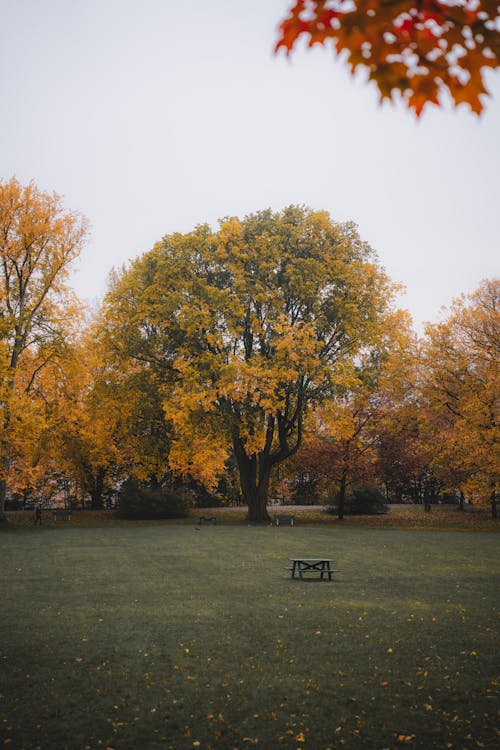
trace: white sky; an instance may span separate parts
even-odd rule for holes
[[[105,292],[109,270],[146,251],[167,232],[186,231],[205,221],[216,227],[218,218],[296,203],[328,210],[335,220],[355,220],[363,238],[373,246],[391,277],[408,288],[400,303],[412,313],[417,330],[425,320],[437,321],[440,308],[461,293],[474,291],[481,279],[498,275],[500,251],[500,74],[491,74],[487,80],[493,96],[479,120],[466,109],[428,111],[418,123],[408,112],[390,105],[379,106],[375,88],[355,79],[323,48],[295,53],[290,60],[272,54],[277,27],[292,0],[0,0],[0,178],[15,176],[24,184],[33,178],[42,189],[63,195],[66,207],[86,213],[92,225],[92,237],[82,256],[73,286],[81,297],[93,302]]]

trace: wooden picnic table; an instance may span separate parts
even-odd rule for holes
[[[292,565],[291,569],[292,578],[294,578],[296,573],[302,581],[304,573],[319,573],[320,580],[323,580],[327,576],[330,582],[332,579],[332,574],[339,571],[331,568],[332,558],[301,558],[290,558]]]

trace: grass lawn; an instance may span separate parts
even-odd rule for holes
[[[77,520],[38,528],[19,526],[0,534],[1,565],[0,664],[0,743],[12,750],[94,750],[248,748],[307,750],[426,748],[494,748],[497,744],[498,633],[495,608],[498,582],[498,535],[334,525],[261,528],[223,523],[198,529],[191,524],[107,523],[101,526],[80,526]],[[333,582],[291,580],[286,569],[289,556],[332,556],[341,572]]]

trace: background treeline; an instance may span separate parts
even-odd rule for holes
[[[427,507],[441,499],[495,505],[498,477],[498,425],[499,281],[484,280],[474,294],[456,300],[441,322],[429,325],[418,338],[407,312],[394,308],[396,289],[353,224],[336,224],[327,213],[291,206],[276,214],[265,210],[241,219],[228,217],[216,231],[204,225],[187,234],[168,235],[148,252],[111,277],[107,295],[98,311],[85,311],[68,286],[68,274],[87,236],[86,219],[63,208],[60,199],[13,180],[0,182],[0,510],[42,503],[104,508],[120,499],[122,510],[131,517],[181,515],[193,502],[201,506],[240,502],[247,504],[250,520],[266,520],[269,496],[301,504],[330,503],[338,513],[380,508],[383,500],[419,502]]]

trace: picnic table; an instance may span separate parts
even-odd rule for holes
[[[53,520],[56,521],[62,519],[71,520],[72,514],[72,510],[70,509],[56,508],[52,510]]]
[[[276,514],[274,518],[275,520],[275,526],[279,526],[284,523],[288,523],[292,526],[296,525],[295,524],[295,514],[288,514],[282,513],[280,514]]]
[[[290,558],[292,565],[291,569],[292,578],[294,578],[296,574],[302,581],[305,573],[319,573],[319,579],[322,580],[327,576],[330,582],[332,579],[332,574],[339,571],[334,569],[331,567],[332,559],[328,558]]]
[[[217,523],[217,518],[214,516],[200,516],[198,521],[199,525],[205,524],[209,524],[216,525]]]

